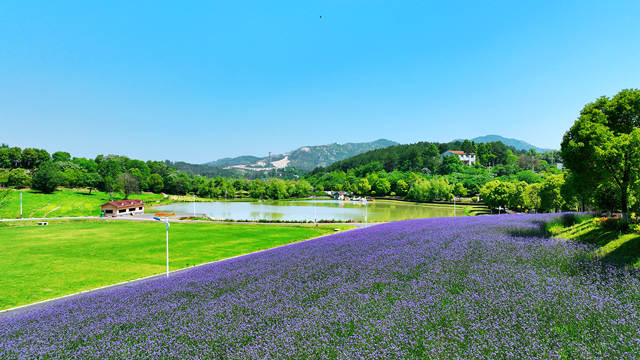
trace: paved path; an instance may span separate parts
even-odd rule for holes
[[[146,214],[142,216],[102,217],[93,216],[79,217],[49,217],[33,218],[11,219],[0,219],[0,222],[31,221],[67,220],[74,220],[78,219],[91,220],[104,220],[133,221],[155,221],[152,214]],[[315,224],[306,222],[294,223],[245,222],[223,221],[191,220],[183,220],[171,218],[168,218],[169,222],[184,223],[206,223],[229,224],[244,224],[267,225],[305,225],[312,226]],[[318,223],[318,225],[350,225],[358,228],[362,228],[382,223],[348,223]]]

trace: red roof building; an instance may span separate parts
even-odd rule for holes
[[[140,215],[144,214],[144,202],[140,200],[136,199],[130,200],[112,201],[101,205],[102,214],[106,217],[129,216]]]
[[[463,151],[449,150],[441,154],[442,157],[454,155],[458,156],[458,157],[464,164],[468,166],[472,166],[474,165],[476,161],[476,157],[475,153],[467,153]]]

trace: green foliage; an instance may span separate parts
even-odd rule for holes
[[[62,181],[62,175],[58,169],[58,167],[52,162],[47,162],[40,166],[39,168],[33,176],[32,183],[31,187],[44,193],[51,193],[55,191],[57,187]]]
[[[53,161],[56,162],[72,161],[71,160],[71,155],[67,152],[57,151],[59,152],[54,152],[51,156]]]
[[[442,162],[438,168],[438,173],[442,175],[452,174],[453,173],[462,171],[464,165],[457,155],[451,155],[445,156],[442,160]]]
[[[525,183],[530,184],[542,182],[542,177],[538,174],[535,172],[531,170],[525,170],[518,172],[516,175],[517,180],[527,182]]]
[[[395,186],[396,192],[397,194],[402,196],[407,194],[408,190],[409,190],[409,186],[405,180],[401,179],[399,179],[396,183],[396,188]]]
[[[162,178],[159,174],[155,173],[150,175],[147,182],[148,188],[151,191],[155,193],[159,193],[163,190],[164,186],[164,182]]]
[[[280,179],[271,179],[268,183],[266,192],[268,197],[272,199],[283,199],[288,197],[288,188],[287,184],[284,180]]]
[[[424,202],[439,200],[449,200],[452,198],[453,186],[449,184],[446,178],[440,177],[439,178],[427,179],[421,178],[414,183],[407,194],[407,198],[412,200]]]
[[[468,193],[467,189],[466,189],[462,183],[456,183],[453,188],[453,194],[457,197],[462,197],[467,195]]]
[[[128,199],[129,195],[140,191],[140,183],[137,177],[128,173],[124,173],[119,175],[117,180],[118,186],[123,191],[125,195],[124,199]]]
[[[12,186],[19,189],[27,187],[31,185],[32,179],[30,175],[26,173],[25,169],[14,169],[9,172],[7,180],[7,185]]]
[[[371,190],[371,186],[369,183],[368,179],[364,178],[362,178],[356,183],[355,192],[356,194],[361,195],[368,195]]]
[[[291,195],[295,197],[307,197],[311,194],[311,190],[312,188],[310,183],[304,180],[299,180],[301,181],[297,181],[294,185],[294,191]]]
[[[542,183],[534,183],[526,186],[523,196],[524,200],[524,207],[529,210],[537,211],[540,208],[541,204],[540,192],[542,187]]]
[[[513,183],[513,188],[510,195],[509,200],[509,205],[508,205],[510,209],[524,209],[526,204],[525,193],[528,185],[523,180],[519,182]]]
[[[488,207],[492,209],[496,209],[500,208],[507,209],[510,204],[513,200],[514,194],[516,191],[516,187],[513,183],[494,180],[484,185],[480,190],[480,195]]]
[[[89,173],[84,173],[83,184],[85,186],[89,189],[89,193],[91,194],[91,191],[98,188],[102,182],[102,179],[100,175],[96,172],[91,172]]]
[[[558,174],[554,175],[548,175],[542,184],[540,191],[540,200],[541,202],[540,206],[543,211],[556,211],[562,209],[566,203],[561,193],[561,188],[564,183],[564,178],[562,174]]]
[[[598,209],[606,211],[610,213],[614,213],[619,208],[620,204],[620,193],[614,184],[610,182],[599,184],[595,190],[593,194],[594,201]]]
[[[628,217],[629,205],[629,190],[637,180],[640,172],[640,90],[634,89],[627,89],[620,92],[612,98],[602,97],[593,102],[586,105],[582,110],[579,117],[563,138],[561,149],[565,166],[575,174],[576,178],[592,189],[602,184],[610,182],[616,185],[620,200],[620,207],[625,217]]]

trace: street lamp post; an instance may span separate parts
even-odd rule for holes
[[[22,218],[23,214],[23,194],[24,193],[20,192],[20,218]]]
[[[363,201],[365,206],[365,212],[364,221],[366,225],[367,222],[367,201],[366,196],[365,196]]]
[[[154,217],[154,220],[159,221],[165,224],[166,230],[166,277],[170,276],[169,275],[169,229],[170,225],[168,219],[164,220],[161,219],[157,217]]]
[[[314,189],[313,186],[311,190],[312,192],[313,201],[314,215],[314,224],[317,228],[317,214],[316,201],[316,197],[314,193]]]
[[[193,197],[193,216],[195,219],[196,215],[196,196],[194,192]]]
[[[456,215],[456,199],[455,194],[453,198],[454,204],[454,218]]]

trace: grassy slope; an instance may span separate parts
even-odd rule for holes
[[[588,216],[578,217],[578,222],[574,224],[563,224],[561,220],[548,224],[547,228],[550,233],[557,237],[564,238],[583,243],[591,244],[597,247],[596,254],[601,257],[604,261],[624,266],[631,266],[640,268],[640,234],[635,232],[624,234],[614,230],[606,230],[599,226]]]
[[[0,290],[0,309],[8,308],[158,273],[165,272],[165,233],[163,224],[148,222],[118,221],[53,221],[46,227],[35,226],[34,221],[0,225]],[[333,232],[334,228],[349,228],[341,225],[322,226],[315,228],[308,226],[292,226],[217,224],[193,224],[175,223],[170,226],[170,268],[173,270],[290,243]]]
[[[51,194],[45,194],[35,191],[30,190],[20,191],[12,191],[6,200],[0,203],[0,218],[19,218],[20,210],[20,193],[23,194],[23,218],[38,217],[82,216],[100,216],[100,205],[110,200],[107,193],[94,191],[90,194],[84,191],[77,191],[65,189],[57,191]],[[163,196],[159,194],[145,194],[130,195],[130,198],[140,199],[144,201],[157,201],[163,199]],[[114,193],[114,200],[120,200],[117,194]]]

